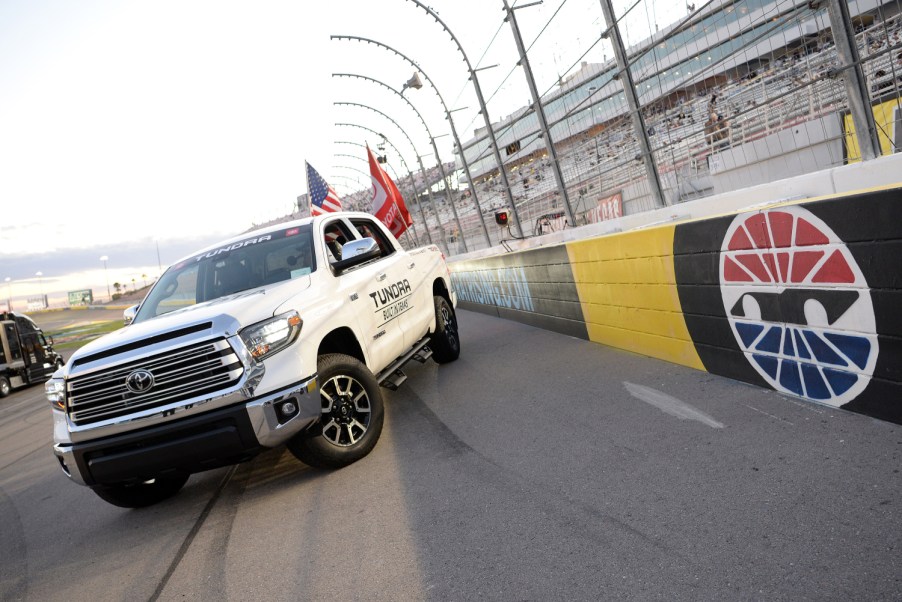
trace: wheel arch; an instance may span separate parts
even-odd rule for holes
[[[368,365],[365,353],[354,332],[348,326],[342,326],[331,331],[321,341],[317,352],[317,356],[334,353],[341,353],[355,358],[365,365]]]
[[[433,296],[442,296],[451,304],[451,296],[447,284],[443,278],[439,277],[434,280],[433,285]]]

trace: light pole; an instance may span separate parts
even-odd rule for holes
[[[480,84],[477,76],[477,72],[491,67],[483,67],[474,69],[460,43],[454,34],[442,20],[435,11],[418,0],[408,0],[423,10],[436,21],[451,38],[463,58],[468,70],[470,79],[473,83],[474,88],[487,131],[489,135],[493,152],[512,211],[512,216],[521,236],[524,235],[520,222],[519,216],[501,156],[500,151]],[[462,158],[464,154],[463,147],[459,144],[460,154]]]
[[[662,190],[661,180],[648,137],[648,132],[642,112],[626,49],[621,36],[620,29],[611,0],[599,0],[606,25],[606,29],[604,33],[610,36],[613,49],[619,70],[620,81],[630,114],[635,134],[638,140],[644,161],[651,194],[657,205],[662,208],[667,205]]]
[[[518,50],[520,58],[519,64],[523,69],[533,101],[533,111],[538,121],[547,151],[550,157],[551,170],[556,182],[571,227],[575,227],[576,223],[557,153],[541,100],[531,68],[527,52],[522,39],[514,9],[510,7],[507,0],[503,0],[507,16],[506,20],[511,24],[512,30]],[[520,6],[515,8],[524,8],[536,4],[534,3]]]
[[[401,98],[410,107],[419,119],[425,130],[430,140],[434,154],[442,175],[443,180],[448,187],[448,181],[435,142],[435,138],[432,134],[428,126],[420,113],[406,96],[379,80],[374,78],[359,74],[333,73],[333,77],[342,77],[355,78],[374,83],[390,91]],[[492,245],[478,201],[475,202],[477,212],[479,215],[487,246],[491,247]],[[474,187],[470,183],[471,194]],[[464,237],[462,231],[460,236]],[[469,174],[468,167],[466,172]],[[417,87],[415,86],[406,86],[409,87]],[[427,187],[427,191],[431,190]]]
[[[355,123],[336,122],[334,125],[341,127],[353,127],[365,130],[377,135],[390,146],[398,155],[403,167],[407,172],[408,177],[410,184],[414,191],[416,190],[412,175],[402,154],[396,146],[383,134],[365,126],[362,126]],[[418,236],[415,224],[412,229],[414,236],[418,242]],[[428,230],[428,225],[424,223],[424,227]],[[413,151],[416,152],[415,146]]]
[[[432,87],[439,99],[443,108],[459,153],[476,210],[487,236],[487,231],[469,165],[466,159],[463,147],[458,135],[451,113],[434,83],[428,75],[416,62],[397,50],[385,44],[371,39],[354,36],[332,35],[332,39],[341,39],[371,43],[390,51],[404,60],[425,77]],[[519,219],[507,178],[503,168],[503,164],[499,163],[500,170],[505,187],[505,191],[514,213],[514,221],[519,229]],[[489,127],[488,132],[492,141],[492,145],[497,161],[501,160],[498,152],[493,129]],[[475,72],[473,72],[474,82],[477,87],[479,97],[481,98],[481,91],[478,87],[478,83],[475,79]],[[483,113],[488,123],[488,115],[487,111]]]
[[[403,128],[391,117],[379,110],[366,104],[339,101],[332,103],[337,106],[342,106],[359,107],[369,110],[378,114],[392,122],[395,126],[405,137],[417,156],[417,160],[424,183],[428,188],[430,187],[427,179],[427,175],[420,156],[412,140]],[[419,198],[415,187],[414,194],[419,209],[424,222],[424,227],[430,244],[433,242],[425,216],[419,204]],[[453,203],[444,170],[444,169],[436,152],[436,158],[445,183],[447,196],[453,207]],[[460,230],[460,223],[455,210],[454,214],[458,229]],[[464,241],[464,248],[466,251],[466,244]]]
[[[429,231],[427,217],[419,198],[416,194],[416,189],[414,188],[415,201],[420,213],[429,242],[432,243],[431,233]],[[356,142],[344,140],[333,140],[334,144],[338,144],[351,145],[365,149],[366,145]],[[351,155],[339,153],[333,153],[333,156],[351,157],[362,161],[368,165],[368,160],[363,159],[355,155]],[[435,212],[436,205],[431,193],[431,189],[427,186],[426,191],[429,202],[432,206]],[[371,182],[371,176],[367,174],[367,180]],[[424,183],[426,179],[425,173],[423,173]],[[438,225],[438,219],[436,213],[436,222]],[[365,188],[370,185],[369,184],[363,187]]]
[[[350,193],[357,192],[366,188],[366,185],[358,179],[350,177],[337,174],[331,174],[330,177],[355,183],[357,186],[356,188],[344,183],[340,183],[340,185],[348,189]]]
[[[11,312],[13,311],[11,299],[11,277],[5,277],[5,282],[7,283],[8,291],[7,307],[7,311]]]
[[[360,169],[347,165],[338,164],[334,164],[330,167],[333,169],[345,169],[357,172],[364,176],[368,178],[371,177],[371,174],[367,173]]]
[[[110,290],[108,275],[107,266],[108,256],[104,255],[99,258],[104,264],[105,276],[108,294],[108,302],[112,301]]]
[[[47,304],[45,301],[43,290],[42,281],[43,272],[39,271],[35,274],[39,279],[39,288],[41,300],[43,305],[43,309],[46,309]]]
[[[427,198],[435,214],[435,222],[443,236],[444,231],[441,227],[437,210],[437,205],[432,195],[431,187],[428,183],[427,176],[420,160],[421,172],[426,190]],[[383,83],[364,76],[347,74],[333,74],[333,77],[355,77],[370,81],[376,81],[383,86],[400,96],[412,107],[411,102],[398,92]],[[421,215],[429,242],[433,242],[428,226],[428,220],[424,211],[418,195],[415,198]],[[339,144],[357,144],[352,142],[336,141]],[[447,250],[447,245],[442,235],[442,242]]]
[[[355,178],[349,178],[346,176],[335,176],[346,180],[355,182],[357,184],[357,188],[353,189],[354,193],[364,190],[371,186],[371,176],[368,176],[365,181],[366,185]],[[366,145],[356,142],[345,140],[333,140],[333,144],[338,144],[349,145],[361,148],[362,149],[366,149]],[[358,159],[368,165],[368,160],[352,155],[336,153],[333,153],[333,156],[350,156]],[[350,189],[352,187],[346,184],[345,185]]]

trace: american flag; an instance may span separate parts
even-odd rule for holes
[[[311,204],[311,215],[315,216],[323,214],[327,212],[334,212],[342,210],[341,202],[333,188],[328,184],[310,164],[305,162],[306,165],[308,188]]]

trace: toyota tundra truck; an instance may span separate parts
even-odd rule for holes
[[[450,274],[440,251],[433,245],[406,252],[380,221],[365,213],[345,212],[328,214],[254,231],[197,252],[174,264],[160,277],[139,306],[126,310],[127,326],[79,348],[45,385],[53,416],[53,451],[64,473],[73,481],[90,487],[105,502],[129,508],[151,505],[177,493],[193,473],[246,461],[263,451],[283,444],[302,462],[318,468],[341,468],[367,455],[376,444],[383,426],[383,388],[395,389],[407,378],[401,368],[411,360],[447,363],[459,358],[460,346]]]

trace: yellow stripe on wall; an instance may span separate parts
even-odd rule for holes
[[[702,370],[703,366],[687,330],[679,301],[673,265],[673,242],[675,227],[671,225],[634,232],[629,232],[566,244],[589,336],[592,341]]]

